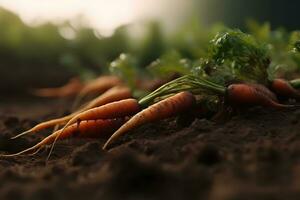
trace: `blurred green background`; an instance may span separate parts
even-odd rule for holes
[[[5,94],[26,93],[28,89],[32,88],[57,86],[66,82],[72,76],[79,76],[85,80],[106,72],[108,64],[123,52],[129,52],[139,57],[139,65],[143,67],[149,64],[163,53],[174,48],[180,49],[184,45],[188,45],[192,48],[198,48],[203,45],[203,37],[199,35],[191,40],[186,39],[177,40],[190,30],[200,33],[206,26],[220,22],[226,25],[243,29],[247,19],[252,19],[262,22],[269,21],[272,27],[283,27],[289,30],[298,29],[298,22],[299,12],[297,12],[300,2],[295,0],[286,1],[282,0],[188,0],[191,6],[184,9],[189,9],[181,20],[168,19],[167,24],[172,25],[169,31],[166,24],[161,24],[160,19],[150,20],[144,24],[142,34],[137,34],[133,25],[118,27],[111,36],[103,36],[92,28],[84,27],[75,27],[67,21],[59,25],[55,25],[49,22],[38,26],[29,26],[22,21],[19,16],[3,8],[0,9],[0,76],[0,91]],[[196,57],[201,54],[192,55],[188,51],[184,55]],[[71,34],[75,33],[74,37],[68,38]]]

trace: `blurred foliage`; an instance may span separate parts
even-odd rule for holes
[[[164,78],[174,74],[187,74],[191,71],[190,66],[189,60],[182,58],[182,57],[178,52],[174,50],[170,50],[151,63],[147,68],[152,75],[158,77],[162,77]]]
[[[180,25],[172,32],[166,33],[159,22],[150,22],[144,26],[144,32],[139,39],[130,37],[129,30],[133,27],[129,26],[119,27],[111,36],[105,37],[93,29],[86,27],[74,27],[68,22],[58,25],[49,23],[37,26],[31,27],[23,23],[18,16],[4,9],[0,9],[0,62],[12,66],[20,64],[51,67],[55,66],[67,68],[72,74],[80,76],[84,79],[89,79],[102,73],[112,73],[124,78],[133,88],[136,80],[132,77],[147,76],[153,76],[166,77],[174,73],[185,75],[192,73],[201,76],[208,76],[216,82],[223,83],[233,78],[249,81],[253,80],[259,82],[265,83],[267,75],[270,80],[276,76],[283,76],[289,73],[299,71],[300,61],[300,31],[289,32],[282,28],[272,30],[269,23],[260,24],[252,20],[247,22],[247,34],[240,31],[230,29],[222,24],[218,24],[208,27],[201,24],[199,17],[193,17]],[[68,31],[75,36],[69,38],[65,35]]]
[[[138,43],[135,48],[130,49],[137,57],[139,60],[139,65],[143,67],[149,65],[152,61],[156,59],[162,54],[166,51],[166,44],[162,29],[159,23],[157,22],[151,22],[145,25],[146,29],[146,33],[142,36],[142,41],[138,42],[134,40],[131,42],[136,43]]]
[[[59,66],[66,67],[73,73],[85,77],[89,77],[96,73],[107,70],[104,67],[108,62],[115,58],[121,53],[128,50],[127,35],[125,28],[118,28],[113,35],[109,37],[102,37],[97,35],[93,29],[81,27],[77,28],[72,27],[68,22],[60,25],[56,25],[49,23],[33,27],[31,27],[23,23],[18,16],[4,9],[0,9],[0,23],[1,27],[0,36],[0,54],[1,62],[11,66],[21,63],[29,65],[42,66]],[[73,39],[67,39],[62,36],[60,31],[64,29],[68,29],[74,32],[75,36]]]
[[[268,22],[260,24],[253,20],[249,20],[247,23],[248,30],[250,34],[254,36],[258,41],[264,43],[268,45],[269,53],[270,51],[271,63],[269,69],[269,74],[271,79],[277,76],[286,76],[283,74],[290,73],[294,73],[300,70],[300,54],[294,49],[297,49],[297,42],[300,38],[300,31],[293,31],[289,32],[283,28],[279,28],[272,30],[270,25]]]
[[[129,86],[134,89],[135,89],[136,84],[135,80],[136,81],[139,74],[139,70],[137,67],[137,59],[131,55],[122,53],[119,57],[112,62],[111,63],[109,67],[110,72],[115,75],[122,78],[127,84]]]

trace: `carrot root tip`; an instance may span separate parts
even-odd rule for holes
[[[25,131],[17,135],[10,138],[10,139],[14,140],[12,139],[16,139],[25,135],[32,132],[31,130],[26,130],[28,131]]]
[[[6,158],[4,157],[14,157],[22,155],[32,151],[35,151],[32,153],[28,155],[34,155],[39,152],[42,147],[41,145],[36,145],[32,147],[31,147],[17,153],[11,154],[6,154],[0,155],[0,159],[2,157]]]

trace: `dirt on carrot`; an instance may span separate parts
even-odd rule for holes
[[[189,120],[189,123],[184,123],[176,117],[145,125],[133,130],[118,141],[116,145],[107,152],[100,150],[106,139],[71,139],[57,142],[56,146],[51,158],[45,166],[45,160],[50,149],[46,149],[31,157],[23,156],[8,158],[0,158],[0,176],[1,180],[0,199],[31,199],[35,200],[44,199],[106,199],[110,200],[125,199],[172,199],[176,200],[191,199],[226,199],[299,199],[300,193],[299,185],[300,167],[300,139],[299,135],[300,123],[300,110],[276,110],[267,108],[253,107],[224,122],[214,122],[203,119]],[[61,116],[56,111],[62,110],[68,114],[70,102],[60,103],[56,101],[46,100],[21,99],[17,102],[9,101],[0,103],[0,147],[1,152],[13,153],[31,146],[45,137],[52,130],[45,130],[38,134],[14,140],[9,139],[16,134],[31,127],[38,122]]]

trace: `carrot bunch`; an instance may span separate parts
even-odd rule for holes
[[[71,137],[98,137],[105,136],[116,131],[107,142],[103,148],[105,148],[118,138],[118,137],[132,129],[149,122],[152,122],[170,117],[180,113],[192,107],[196,101],[194,96],[189,92],[181,92],[154,104],[141,111],[142,104],[134,99],[130,98],[113,102],[81,112],[75,115],[67,122],[63,128],[53,133],[34,146],[15,154],[5,155],[1,155],[7,157],[20,155],[28,152],[37,151],[41,148],[52,143],[52,147],[49,156],[50,156],[54,145],[57,140],[59,140]],[[39,130],[43,129],[41,125]]]
[[[282,97],[300,100],[300,79],[289,81],[274,77],[269,70],[271,60],[265,45],[261,45],[252,37],[237,30],[231,30],[224,33],[220,33],[211,41],[210,54],[195,65],[187,65],[186,61],[182,67],[181,57],[176,54],[177,58],[173,60],[168,57],[161,61],[157,60],[154,66],[162,68],[155,68],[155,72],[167,71],[170,75],[170,79],[156,79],[149,85],[145,83],[145,78],[138,79],[137,71],[130,66],[135,65],[133,58],[126,54],[122,54],[111,64],[110,69],[113,75],[101,77],[77,88],[72,82],[57,90],[52,91],[52,94],[67,94],[68,89],[72,90],[69,94],[77,94],[75,105],[85,96],[95,93],[102,94],[81,107],[70,115],[37,124],[35,127],[14,137],[17,138],[30,133],[38,132],[47,128],[62,126],[59,130],[55,131],[36,145],[18,153],[5,156],[13,156],[36,151],[48,145],[52,145],[50,155],[57,140],[73,137],[109,137],[102,149],[107,149],[119,138],[133,129],[148,123],[157,121],[178,115],[189,109],[200,107],[204,108],[200,112],[207,110],[213,113],[217,113],[220,107],[232,107],[236,109],[242,107],[259,106],[280,109],[298,108],[298,105],[286,105],[279,101]],[[137,101],[132,94],[142,88],[148,88],[151,92]],[[172,66],[167,63],[176,65],[172,75]],[[51,93],[49,89],[43,91]],[[212,106],[205,103],[211,102]]]

